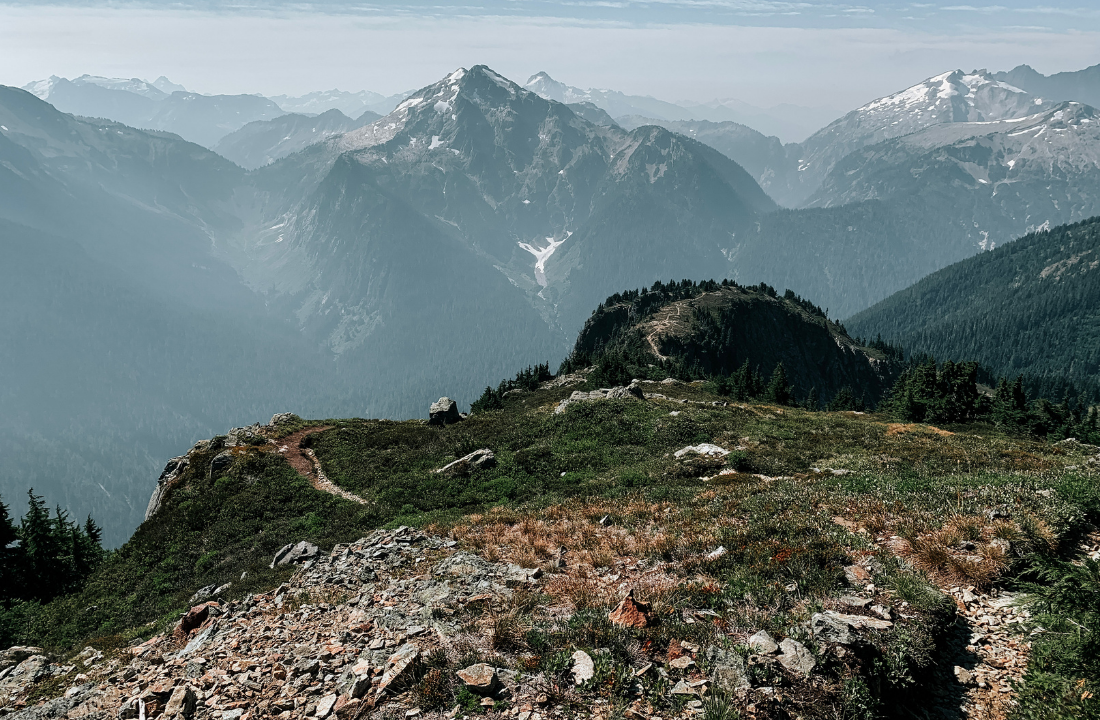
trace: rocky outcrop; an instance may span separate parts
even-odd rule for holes
[[[492,450],[486,449],[479,449],[433,472],[445,475],[468,475],[476,470],[490,469],[496,466],[497,462],[496,457]]]
[[[278,565],[295,564],[301,563],[316,558],[319,552],[318,546],[303,540],[296,544],[292,543],[283,546],[275,555],[270,566],[272,568]]]
[[[148,504],[144,520],[149,520],[160,508],[166,496],[167,490],[189,465],[189,456],[181,456],[170,459],[158,479]]]
[[[635,380],[628,385],[601,389],[589,392],[579,391],[574,391],[569,398],[563,400],[555,407],[554,414],[562,414],[569,405],[578,402],[620,399],[645,399],[639,380]]]

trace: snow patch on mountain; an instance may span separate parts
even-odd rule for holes
[[[535,274],[536,280],[540,286],[547,287],[547,280],[545,274],[545,265],[547,260],[553,255],[557,248],[564,244],[567,239],[572,235],[572,231],[566,231],[565,237],[560,240],[556,240],[552,237],[545,237],[548,244],[545,248],[539,248],[524,242],[519,242],[518,245],[523,249],[535,256],[536,260],[535,268]]]

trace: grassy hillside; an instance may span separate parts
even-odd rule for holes
[[[1085,383],[1100,381],[1100,218],[1027,235],[1013,242],[945,268],[845,321],[852,333],[872,338],[879,335],[917,354],[926,353],[942,359],[978,361],[998,375],[1059,376]]]
[[[559,401],[594,386],[576,378],[506,395],[500,410],[477,413],[461,423],[436,428],[421,421],[339,420],[315,424],[330,428],[305,436],[331,481],[365,500],[362,505],[317,491],[288,465],[279,449],[282,435],[315,423],[299,422],[269,432],[274,442],[237,447],[230,467],[209,478],[209,464],[221,439],[199,451],[161,509],[103,567],[82,592],[39,608],[21,606],[9,619],[7,642],[40,643],[57,649],[126,644],[170,628],[199,586],[233,582],[228,598],[276,586],[291,571],[266,568],[274,552],[285,543],[309,538],[326,549],[383,525],[412,524],[454,537],[462,548],[553,573],[542,602],[574,612],[578,627],[565,634],[520,635],[514,660],[505,650],[491,660],[527,668],[524,651],[552,660],[575,643],[612,648],[612,663],[626,660],[632,642],[667,643],[672,636],[700,642],[756,628],[806,641],[820,663],[810,678],[760,675],[755,682],[782,687],[786,704],[761,706],[762,717],[899,717],[951,699],[950,669],[958,642],[953,602],[936,588],[973,587],[979,593],[1027,579],[1038,557],[1052,564],[1075,558],[1077,545],[1100,518],[1095,448],[1012,438],[987,425],[937,427],[896,423],[876,414],[812,412],[773,405],[730,403],[707,383],[651,383],[643,386],[665,398],[573,402],[556,414]],[[894,628],[874,635],[856,656],[839,657],[796,627],[851,593],[844,567],[865,564],[879,599],[894,606]],[[661,625],[630,640],[601,620],[620,595],[601,579],[620,563],[641,561],[662,569],[665,585],[641,587],[650,598],[660,597]],[[1036,707],[1060,702],[1077,714],[1081,689],[1091,689],[1088,656],[1069,635],[1035,638],[1037,672],[1045,673],[1028,696]],[[479,447],[496,452],[496,468],[443,476],[432,471]],[[703,441],[732,450],[724,459],[673,452]],[[531,621],[534,605],[511,610],[519,628]],[[699,610],[716,613],[717,624],[692,620]],[[564,571],[555,564],[563,547],[572,559]],[[727,552],[712,562],[702,558],[720,546]],[[1034,626],[1020,624],[1021,639]]]

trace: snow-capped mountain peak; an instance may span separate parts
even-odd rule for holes
[[[1025,116],[1043,108],[1044,102],[1021,89],[997,80],[984,70],[967,73],[956,70],[935,76],[899,92],[873,101],[855,110],[851,115],[858,115],[864,124],[877,124],[885,128],[910,129],[945,122],[991,121]]]

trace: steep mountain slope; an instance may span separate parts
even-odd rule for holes
[[[71,80],[56,77],[28,84],[24,89],[55,106],[58,110],[80,116],[105,118],[131,126],[171,132],[210,149],[221,138],[253,121],[271,119],[285,113],[269,99],[251,95],[221,95],[211,96],[177,90],[168,93],[140,79],[124,80],[85,76]],[[165,81],[167,90],[179,87]]]
[[[644,125],[656,125],[696,140],[717,150],[734,161],[748,171],[766,192],[776,177],[783,177],[794,169],[791,148],[797,149],[797,145],[785,147],[778,137],[764,135],[749,127],[732,121],[714,122],[705,120],[697,121],[670,121],[638,116],[626,116],[618,119],[620,126],[631,130]]]
[[[168,134],[139,131],[113,122],[77,120],[22,90],[0,87],[0,242],[3,246],[1,336],[5,337],[0,387],[5,410],[0,431],[0,495],[19,506],[30,486],[60,501],[78,516],[101,509],[108,543],[120,543],[140,519],[147,494],[144,484],[164,451],[175,453],[216,428],[296,402],[339,405],[345,392],[347,407],[362,407],[353,387],[343,386],[331,363],[242,284],[233,269],[212,255],[209,229],[234,225],[228,202],[245,173],[216,154]],[[312,382],[322,368],[329,372],[324,382]]]
[[[1021,65],[1007,72],[999,72],[994,74],[995,79],[1023,89],[1032,94],[1053,102],[1068,101],[1076,101],[1096,107],[1100,107],[1100,63],[1078,71],[1056,73],[1049,76],[1042,75],[1027,65]]]
[[[1100,380],[1100,219],[1095,219],[1031,234],[1003,246],[947,267],[847,320],[846,325],[855,333],[867,336],[881,335],[915,353],[929,353],[940,359],[976,359],[998,374],[1013,375],[1018,373]]]
[[[247,169],[255,169],[297,152],[313,144],[374,122],[381,116],[368,110],[354,120],[335,108],[315,116],[290,113],[271,120],[254,121],[222,138],[211,148],[224,157]]]
[[[263,194],[291,182],[309,182],[309,190],[266,205],[274,209],[229,242],[236,242],[242,271],[256,287],[306,293],[298,305],[299,317],[322,328],[337,352],[362,344],[385,315],[374,298],[383,286],[356,270],[364,261],[380,269],[412,261],[402,223],[419,228],[408,236],[424,239],[423,252],[458,252],[476,260],[479,288],[515,285],[555,332],[579,326],[590,308],[612,288],[724,263],[723,249],[733,232],[750,227],[756,216],[775,207],[750,176],[733,162],[703,145],[652,126],[632,132],[590,124],[562,104],[546,101],[480,65],[416,92],[386,118],[258,172],[255,183]],[[433,296],[413,284],[400,290],[424,298]],[[439,279],[421,273],[424,289]]]
[[[633,377],[663,379],[669,363],[694,377],[729,376],[746,363],[765,377],[781,362],[798,398],[803,398],[812,388],[827,401],[844,387],[866,394],[869,401],[875,401],[890,387],[900,367],[878,350],[859,346],[838,324],[828,320],[820,309],[790,293],[784,298],[767,287],[744,287],[727,282],[663,286],[610,297],[589,317],[574,347],[571,363],[601,365],[616,357],[615,363],[625,361]]]
[[[988,122],[969,122],[938,125],[854,152],[836,164],[809,205],[831,206],[871,199],[896,199],[923,204],[932,212],[973,226],[966,230],[972,249],[988,249],[1036,228],[1079,220],[1100,213],[1100,111],[1077,103],[1064,103],[1025,118]]]
[[[776,201],[790,207],[800,206],[817,190],[834,165],[850,153],[868,145],[909,134],[933,125],[949,123],[993,121],[1024,117],[1049,108],[1051,103],[997,79],[984,70],[967,73],[957,70],[935,76],[895,94],[876,100],[849,113],[816,133],[802,143],[796,173],[785,178],[785,188],[777,184],[767,188]]]

